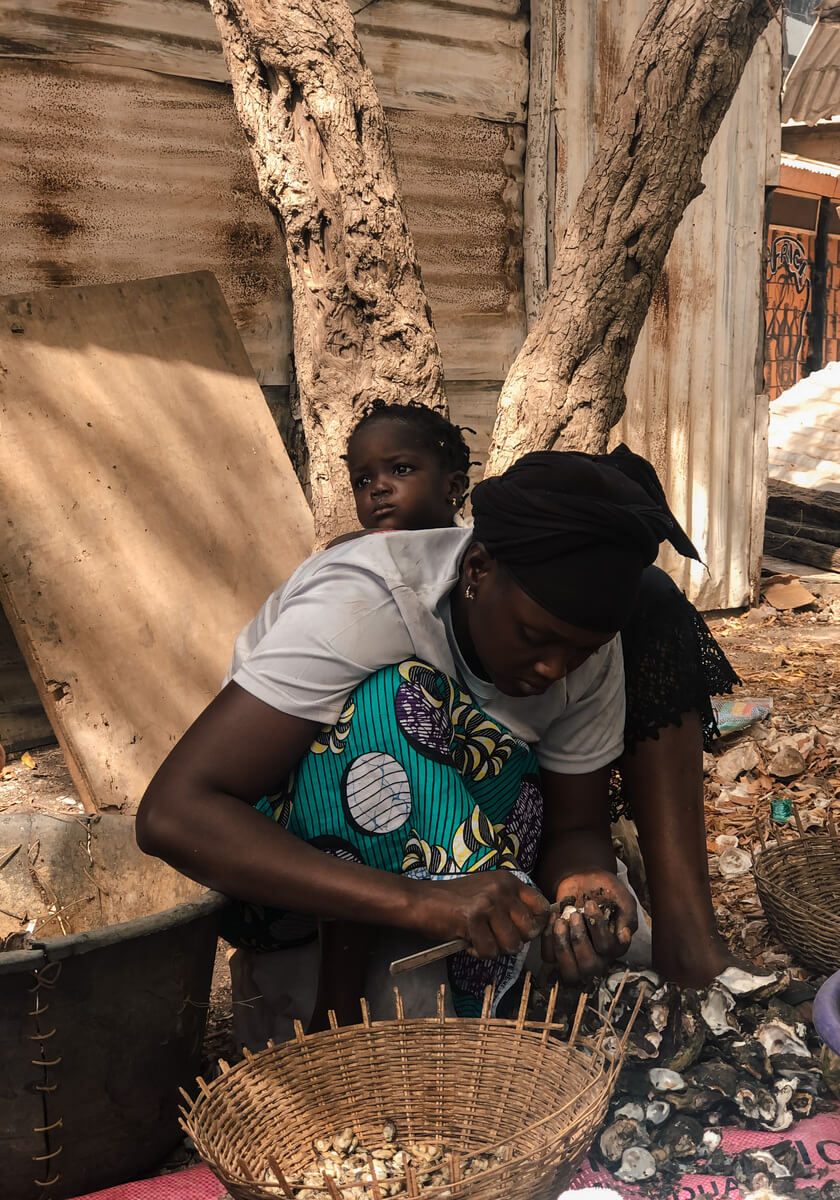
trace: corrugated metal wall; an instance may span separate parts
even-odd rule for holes
[[[102,3],[0,0],[0,104],[5,115],[0,151],[4,187],[0,192],[0,292],[211,268],[219,279],[262,384],[289,384],[291,307],[282,240],[257,192],[255,177],[234,113],[214,22],[203,0],[109,0]],[[524,125],[528,86],[527,21],[518,0],[477,0],[456,6],[445,0],[378,0],[372,5],[359,4],[358,29],[388,116],[408,213],[439,335],[456,412],[480,395],[487,415],[524,335],[521,268]]]
[[[5,187],[0,192],[0,289],[7,291],[210,267],[217,273],[262,383],[283,386],[289,380],[290,310],[282,243],[256,192],[254,176],[233,112],[215,28],[203,0],[62,0],[0,0],[0,99],[5,117],[0,152]],[[441,342],[454,418],[476,429],[479,459],[486,446],[499,388],[525,334],[522,271],[523,178],[528,77],[526,0],[357,0],[359,32],[388,113],[408,214]],[[706,166],[707,191],[690,209],[680,228],[631,369],[628,412],[620,434],[657,462],[675,504],[705,556],[711,575],[668,562],[692,596],[707,608],[742,604],[748,594],[751,535],[762,501],[762,408],[755,400],[756,363],[761,345],[760,291],[764,184],[772,180],[778,149],[778,32],[775,25],[756,53]],[[552,109],[556,134],[557,230],[583,182],[631,41],[646,9],[645,0],[562,0],[557,9],[564,31]]]
[[[711,149],[702,174],[706,190],[687,210],[668,256],[631,367],[627,385],[628,407],[615,436],[655,462],[675,511],[699,549],[709,570],[664,553],[661,562],[702,609],[742,606],[750,594],[750,574],[759,561],[766,477],[766,399],[761,398],[762,266],[765,185],[778,181],[779,141],[780,33],[773,21],[749,63],[734,102]],[[591,163],[605,109],[616,89],[624,57],[648,7],[643,0],[566,0],[563,62],[558,64],[559,93],[555,105],[558,146],[558,237]]]
[[[823,2],[818,19],[813,26],[785,81],[782,109],[782,119],[812,125],[821,120],[829,120],[837,115],[840,104],[840,4]]]

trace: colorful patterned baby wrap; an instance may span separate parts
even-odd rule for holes
[[[441,878],[500,868],[527,875],[534,866],[542,828],[542,805],[537,760],[531,748],[482,711],[456,681],[425,663],[409,660],[371,675],[350,697],[336,724],[323,729],[280,793],[262,799],[256,807],[312,845],[337,857],[420,879]],[[450,960],[450,980],[457,1011],[466,1016],[479,1011],[484,988],[492,982],[500,993],[510,987],[519,969],[509,957],[483,963],[463,953]],[[275,949],[282,938],[279,914],[253,905],[242,905],[240,933],[230,940],[259,949]]]

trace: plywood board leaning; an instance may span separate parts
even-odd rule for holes
[[[62,289],[0,299],[0,482],[4,516],[0,526],[0,596],[83,799],[90,808],[135,808],[150,777],[170,748],[219,688],[236,634],[268,595],[309,552],[313,528],[308,508],[216,280],[208,271],[114,285]]]

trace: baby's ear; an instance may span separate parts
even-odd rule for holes
[[[469,489],[469,477],[467,473],[463,472],[452,472],[449,477],[449,494],[451,499],[457,499],[459,508],[463,504]]]

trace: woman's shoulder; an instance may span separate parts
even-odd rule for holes
[[[351,534],[335,540],[323,551],[309,559],[296,572],[307,576],[324,573],[335,574],[346,571],[373,572],[389,583],[397,584],[420,585],[432,579],[449,578],[458,567],[464,550],[471,540],[472,529],[451,527],[444,529],[405,531],[361,531],[359,536]]]

